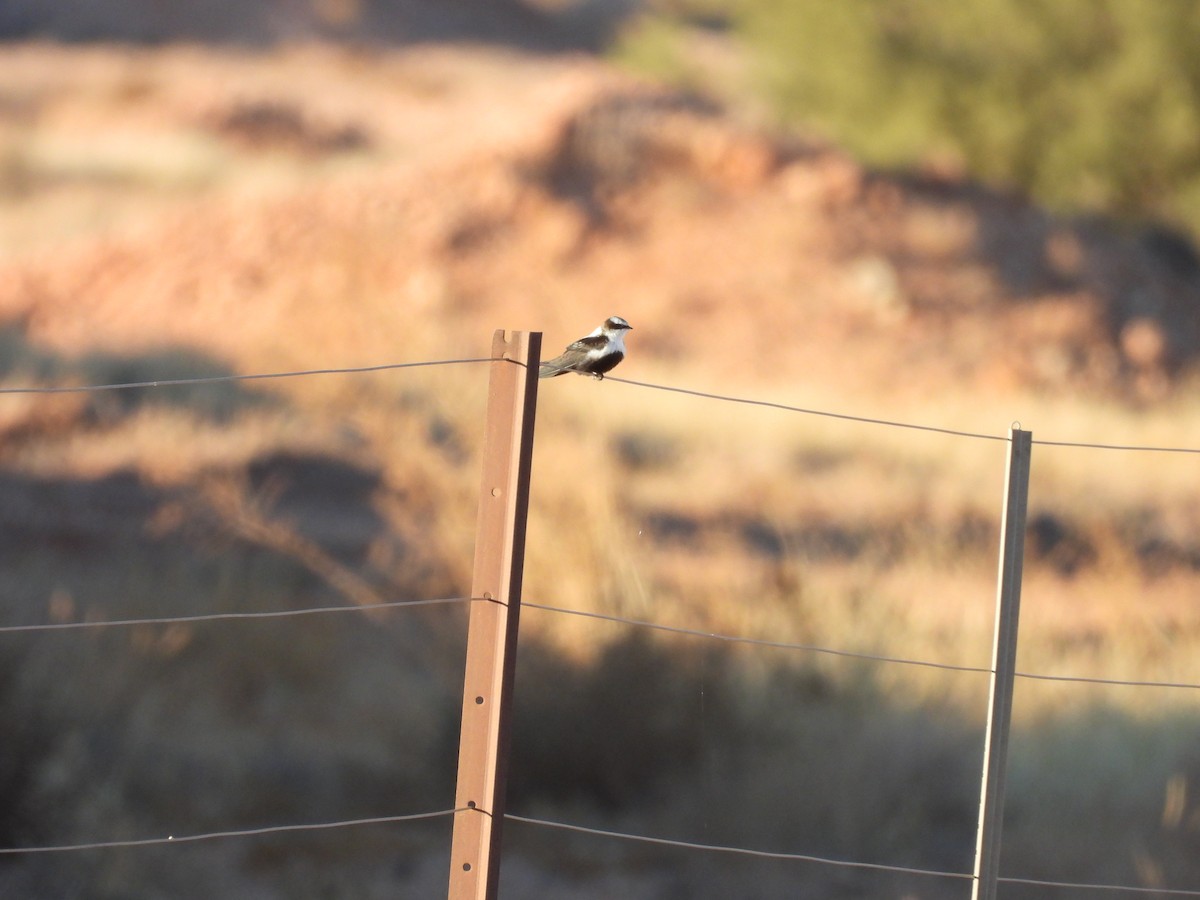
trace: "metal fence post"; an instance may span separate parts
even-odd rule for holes
[[[483,464],[468,631],[448,900],[493,900],[497,895],[514,677],[541,339],[540,332],[497,332],[493,339]]]
[[[1032,434],[1014,427],[1010,431],[1009,455],[1006,469],[1005,502],[1002,520],[997,602],[987,728],[985,738],[972,900],[996,900],[1005,784],[1015,669],[1032,439]]]

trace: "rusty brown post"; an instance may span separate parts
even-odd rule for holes
[[[541,333],[497,330],[493,339],[483,463],[468,630],[448,900],[494,900],[497,894],[510,734],[510,722],[517,642]]]

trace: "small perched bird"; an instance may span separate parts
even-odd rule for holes
[[[627,321],[614,315],[588,335],[570,344],[560,356],[541,364],[539,378],[554,377],[570,371],[601,379],[625,357],[624,333],[632,328]]]

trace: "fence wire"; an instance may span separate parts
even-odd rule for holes
[[[555,613],[594,619],[665,632],[705,638],[719,641],[780,649],[815,653],[861,660],[970,673],[992,673],[991,667],[962,665],[836,649],[817,645],[786,642],[725,634],[699,629],[664,624],[611,614],[571,609],[533,602],[522,602],[522,607]],[[1033,680],[1082,683],[1119,686],[1200,689],[1200,684],[1183,682],[1127,680],[1064,675],[1025,673],[1017,671],[1015,677]]]
[[[1176,889],[1161,887],[1151,887],[1087,883],[1045,880],[1026,878],[1001,876],[996,880],[1002,883],[1073,890],[1082,890],[1139,894],[1200,897],[1200,890]]]
[[[273,619],[426,606],[468,603],[481,598],[465,597],[415,599],[337,606],[308,607],[288,610],[253,611],[69,622],[0,625],[0,634],[83,630],[101,628],[183,624],[242,620]],[[800,652],[807,652],[845,658],[968,673],[989,674],[991,667],[963,665],[832,648],[818,645],[757,638],[673,625],[609,614],[524,601],[521,607],[552,613],[593,619],[653,630],[731,643]],[[1017,671],[1016,677],[1031,680],[1118,686],[1200,690],[1200,683],[1106,678],[1021,672]]]
[[[319,831],[374,825],[392,824],[444,817],[454,814],[457,810],[450,809],[432,812],[331,821],[327,822],[281,825],[184,835],[170,835],[151,838],[89,842],[63,845],[0,848],[0,855],[10,855],[138,848],[159,845],[189,843],[232,838],[245,838],[298,832]]]
[[[922,424],[903,422],[802,407],[776,402],[718,394],[693,389],[642,382],[609,375],[606,380],[638,387],[686,395],[704,399],[773,409],[801,414],[876,425],[992,441],[1008,441],[1008,436],[996,435]]]
[[[700,637],[725,642],[779,649],[810,652],[848,658],[971,673],[990,673],[990,668],[951,664],[829,648],[815,645],[778,641],[726,634],[635,619],[609,614],[571,609],[522,601],[522,607],[562,614],[595,619],[671,633]]]
[[[228,839],[242,839],[274,835],[395,824],[449,817],[459,812],[481,812],[475,808],[453,808],[429,812],[250,828],[136,839],[84,842],[71,844],[0,848],[0,855],[8,856],[103,850],[130,849]],[[781,851],[769,851],[648,836],[506,813],[504,819],[517,823],[640,843],[695,851],[724,853],[751,858],[801,862],[850,869],[965,881],[973,880],[973,874],[932,869],[856,861]],[[1065,889],[1200,897],[1198,890],[1072,882],[1001,876],[998,880],[1004,883]]]
[[[648,389],[681,394],[709,400],[774,409],[800,414],[889,427],[935,433],[980,440],[999,441],[1009,441],[1008,435],[998,435],[938,426],[857,415],[797,406],[771,401],[726,395],[686,388],[639,381],[608,375],[605,380]],[[1033,439],[1032,443],[1036,445],[1105,450],[1163,453],[1200,454],[1200,448],[1109,444],[1092,442]]]
[[[836,859],[799,853],[767,851],[638,835],[529,817],[506,813],[504,817],[508,821],[648,844],[694,850],[718,852],[751,857],[812,863],[847,868],[883,871],[894,873],[942,878],[972,880],[972,874]]]
[[[99,392],[143,388],[155,388],[258,380],[281,379],[323,375],[359,374],[413,368],[444,366],[495,361],[492,357],[469,358],[395,363],[356,367],[326,368],[268,373],[236,374],[92,385],[30,386],[0,387],[0,394],[51,394]]]
[[[186,624],[233,620],[273,619],[325,614],[331,614],[411,607],[464,603],[476,599],[469,597],[456,597],[418,600],[400,600],[338,606],[309,607],[287,610],[229,612],[187,615],[52,623],[42,623],[0,626],[0,634],[155,625]]]
[[[811,863],[842,868],[879,871],[898,874],[970,881],[974,880],[974,874],[885,864],[845,860],[799,853],[768,851],[639,835],[506,813],[505,820],[531,825],[646,844],[699,851],[716,852],[748,857]],[[1200,890],[1083,883],[1000,876],[998,882],[1055,888],[1185,896],[1200,896]]]
[[[500,361],[493,357],[472,357],[466,358],[382,364],[369,366],[324,368],[270,373],[231,374],[227,375],[90,385],[0,387],[0,394],[41,394],[74,393],[175,386],[341,374],[358,374],[412,368],[466,364]],[[766,408],[806,415],[990,441],[1008,441],[1007,436],[926,424],[900,421],[812,408],[753,398],[740,397],[676,386],[658,384],[609,375],[604,380],[642,388],[668,392],[723,402]],[[1200,454],[1200,448],[1117,444],[1064,440],[1033,439],[1034,445],[1119,451],[1167,453]],[[504,359],[515,365],[523,365],[520,361]]]

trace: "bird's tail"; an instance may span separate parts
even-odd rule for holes
[[[559,365],[557,365],[552,362],[541,363],[539,371],[539,378],[546,378],[558,376],[569,370]]]

